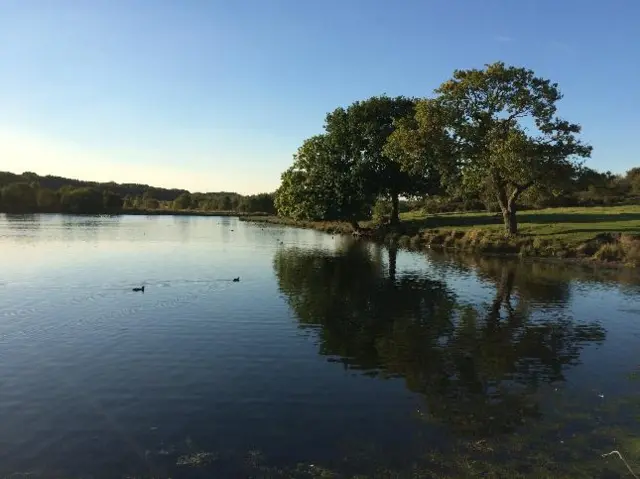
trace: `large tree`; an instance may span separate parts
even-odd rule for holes
[[[192,203],[192,195],[187,192],[181,194],[173,201],[173,205],[174,209],[181,210],[185,210],[190,208]]]
[[[104,208],[104,201],[102,193],[98,190],[94,188],[75,188],[68,186],[60,189],[60,203],[63,212],[74,214],[95,214],[103,212]]]
[[[37,189],[25,182],[17,182],[15,183],[11,183],[0,189],[0,211],[15,213],[32,212],[37,210],[37,200],[36,195]]]
[[[390,217],[392,224],[399,222],[399,196],[413,196],[430,192],[438,182],[434,182],[432,177],[414,174],[411,170],[403,169],[397,158],[384,149],[388,140],[399,122],[413,118],[416,99],[401,96],[393,97],[383,95],[372,97],[366,100],[354,102],[346,108],[338,108],[327,115],[325,125],[328,138],[341,155],[348,159],[352,169],[357,172],[368,195],[373,198],[382,197],[391,199],[392,209]]]
[[[452,78],[441,85],[436,91],[438,104],[448,123],[449,131],[457,146],[459,172],[463,184],[467,189],[489,193],[496,199],[503,214],[507,234],[517,234],[517,201],[524,192],[533,186],[548,188],[564,183],[574,175],[578,157],[589,157],[592,148],[581,142],[576,136],[581,130],[580,125],[563,120],[556,115],[557,103],[562,97],[557,84],[536,76],[532,70],[508,66],[499,61],[482,69],[456,70]]]
[[[422,191],[428,194],[440,194],[442,185],[448,186],[452,191],[457,185],[457,180],[459,172],[456,164],[457,152],[456,143],[447,127],[446,113],[434,99],[423,99],[416,102],[414,116],[397,119],[394,124],[394,131],[389,135],[383,150],[387,157],[392,158],[402,171],[412,178],[421,178],[422,185],[429,186]]]
[[[403,168],[394,151],[384,149],[388,140],[399,122],[413,118],[415,99],[401,97],[390,97],[383,95],[356,102],[345,108],[340,107],[327,114],[325,121],[325,133],[306,140],[294,157],[294,165],[283,173],[281,185],[276,195],[276,204],[279,214],[301,219],[348,220],[357,228],[357,220],[370,216],[372,207],[376,200],[382,198],[390,199],[392,205],[391,222],[396,223],[399,218],[399,197],[404,196],[414,196],[429,192],[439,185],[439,179],[434,177]]]
[[[296,219],[311,220],[347,220],[357,229],[357,221],[366,215],[372,200],[364,186],[365,181],[359,163],[354,161],[327,135],[317,135],[306,140],[295,155],[293,165],[282,174],[282,182],[275,195],[275,204],[278,214]]]

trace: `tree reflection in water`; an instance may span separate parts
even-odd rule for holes
[[[293,248],[280,250],[273,260],[280,287],[302,327],[317,327],[320,343],[320,353],[343,363],[344,367],[361,370],[367,375],[404,378],[409,389],[422,395],[426,401],[427,419],[446,425],[456,434],[486,437],[513,430],[524,423],[541,417],[539,385],[564,380],[563,370],[578,363],[581,348],[587,343],[604,341],[606,331],[598,325],[574,322],[561,307],[569,299],[570,289],[566,282],[536,281],[535,276],[521,274],[514,264],[506,262],[491,262],[475,265],[480,274],[495,286],[494,299],[486,306],[462,304],[444,282],[433,279],[419,271],[396,273],[396,249],[389,249],[386,265],[379,248],[359,242],[345,243],[336,253],[312,251]],[[549,305],[561,305],[554,309],[544,309]]]

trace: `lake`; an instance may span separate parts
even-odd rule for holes
[[[619,458],[600,456],[617,448],[634,468],[640,465],[640,278],[633,270],[604,270],[571,265],[404,251],[313,231],[247,223],[231,217],[0,215],[0,477],[478,477],[629,477]],[[131,291],[144,284],[144,293]]]

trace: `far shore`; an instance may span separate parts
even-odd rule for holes
[[[181,210],[159,209],[123,209],[111,212],[87,213],[51,212],[40,211],[24,212],[4,212],[0,211],[0,214],[13,215],[48,214],[61,214],[65,215],[74,214],[86,216],[104,215],[113,216],[201,216],[224,217],[242,217],[247,216],[258,217],[269,216],[269,213],[250,213],[231,211],[217,211],[195,210]]]
[[[301,221],[269,215],[245,215],[241,220],[313,229],[333,234],[349,234],[416,250],[432,248],[443,248],[495,256],[521,257],[587,263],[615,267],[640,267],[640,206],[634,206],[560,208],[525,211],[519,213],[519,234],[514,237],[505,236],[500,216],[493,213],[480,212],[427,215],[417,212],[402,213],[400,225],[394,226],[372,222],[361,222],[361,231],[356,232],[350,224],[345,222]]]

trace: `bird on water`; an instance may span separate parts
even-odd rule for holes
[[[238,277],[235,278],[231,281],[235,282],[239,282],[240,280],[240,278]]]
[[[136,287],[132,289],[132,291],[137,292],[143,292],[143,294],[145,290],[145,286],[140,286],[142,287]]]

